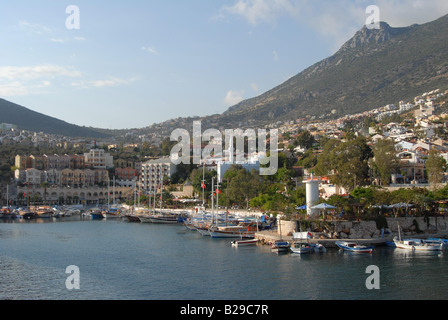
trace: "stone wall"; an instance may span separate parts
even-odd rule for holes
[[[301,231],[311,231],[313,234],[313,238],[330,239],[365,239],[380,238],[382,235],[382,230],[379,230],[375,221],[315,221],[310,223],[309,229]],[[387,238],[398,235],[397,223],[400,224],[401,236],[421,236],[435,234],[444,235],[448,235],[448,217],[431,217],[427,218],[421,217],[402,217],[398,218],[386,218],[387,227],[384,230],[384,236]],[[285,236],[290,236],[295,232],[300,231],[299,225],[297,221],[281,221],[281,228],[278,228],[277,232],[280,233]]]

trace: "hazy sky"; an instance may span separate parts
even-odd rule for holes
[[[58,0],[1,0],[0,5],[0,97],[31,109],[75,124],[105,128],[140,128],[176,117],[209,115],[222,112],[239,101],[258,95],[276,86],[311,65],[332,54],[364,25],[369,15],[365,9],[370,5],[376,5],[380,10],[380,19],[396,27],[432,21],[448,13],[448,0],[340,0],[178,0],[136,1],[73,0],[69,2]],[[77,6],[79,13],[67,9],[70,5]]]

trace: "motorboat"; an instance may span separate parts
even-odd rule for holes
[[[373,252],[374,246],[369,246],[356,243],[358,242],[341,241],[337,241],[335,242],[336,246],[337,246],[345,251],[357,253],[371,253]]]
[[[291,244],[287,241],[280,240],[276,240],[271,246],[271,250],[274,252],[280,253],[281,252],[287,252],[290,250]]]
[[[315,250],[309,245],[311,244],[304,242],[296,242],[291,246],[290,247],[290,251],[295,254],[302,254],[311,253]]]
[[[395,236],[394,241],[394,242],[397,248],[402,249],[412,250],[419,251],[441,251],[443,246],[443,242],[427,242],[423,240],[417,239],[405,239],[401,240]]]
[[[247,239],[243,240],[234,240],[231,242],[232,246],[236,246],[236,247],[240,246],[244,246],[255,245],[257,244],[259,240],[257,239]]]

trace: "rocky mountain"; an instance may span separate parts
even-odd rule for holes
[[[276,87],[259,96],[243,101],[223,112],[220,121],[229,123],[250,119],[260,124],[280,120],[307,118],[334,118],[348,114],[352,114],[379,107],[389,103],[397,103],[401,100],[408,100],[419,94],[437,88],[446,88],[448,84],[448,15],[437,20],[423,25],[414,25],[402,28],[393,28],[383,21],[380,25],[380,29],[370,29],[363,27],[332,56],[313,65]]]

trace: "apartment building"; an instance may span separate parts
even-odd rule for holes
[[[114,166],[113,158],[110,154],[105,152],[105,150],[101,149],[91,149],[88,153],[84,153],[85,163],[86,166],[94,168],[102,168],[104,169],[109,168],[113,168]]]
[[[159,159],[147,161],[142,164],[142,170],[140,178],[140,188],[148,192],[154,191],[155,189],[160,188],[165,177],[170,178],[177,170],[176,166],[171,161],[170,157],[164,157]]]

